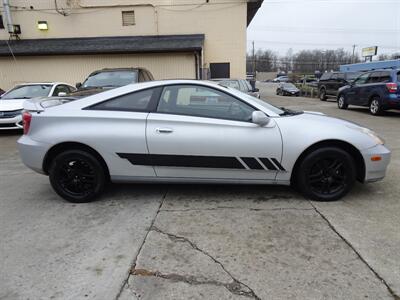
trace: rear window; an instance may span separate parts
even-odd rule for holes
[[[361,75],[363,73],[361,72],[349,72],[347,73],[346,74],[346,79],[349,81],[351,81],[355,79]]]

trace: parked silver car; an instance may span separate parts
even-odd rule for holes
[[[327,201],[339,199],[349,191],[356,180],[363,182],[377,181],[383,178],[390,159],[390,151],[384,146],[384,142],[372,131],[350,122],[326,116],[320,113],[296,111],[275,107],[265,102],[234,89],[208,82],[184,80],[173,80],[142,83],[122,87],[60,105],[45,108],[41,102],[29,100],[24,103],[26,111],[23,116],[25,133],[18,141],[20,154],[24,163],[37,172],[49,175],[51,185],[60,196],[72,202],[85,202],[93,199],[100,194],[108,181],[117,182],[176,182],[273,184],[292,185],[298,187],[306,197]]]

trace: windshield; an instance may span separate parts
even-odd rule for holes
[[[235,94],[240,94],[240,97],[245,100],[249,100],[253,101],[269,110],[274,113],[279,115],[284,114],[284,110],[283,110],[268,103],[255,97],[248,94],[240,91],[233,88],[227,87],[230,90]]]
[[[292,89],[297,87],[293,84],[291,83],[286,83],[282,85],[284,86],[282,87],[287,88],[292,88]]]
[[[137,82],[137,71],[126,71],[116,71],[100,72],[93,75],[89,76],[83,84],[82,87],[86,88],[91,87],[118,87],[126,85]]]
[[[1,100],[8,99],[24,99],[38,97],[47,97],[52,87],[52,85],[40,85],[36,84],[38,85],[27,85],[17,86],[2,96]]]

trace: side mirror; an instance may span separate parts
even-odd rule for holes
[[[67,93],[65,92],[59,92],[58,95],[58,97],[63,97],[67,96]]]
[[[260,111],[254,111],[252,114],[252,121],[255,125],[256,124],[260,126],[264,126],[267,125],[270,121],[270,119],[264,112]]]
[[[79,83],[75,83],[77,84],[75,85],[78,90],[82,85],[82,83],[78,82]]]
[[[253,92],[259,92],[259,88],[255,88],[254,87]]]

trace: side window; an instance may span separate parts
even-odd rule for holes
[[[356,79],[354,83],[358,85],[359,84],[365,84],[367,81],[370,74],[369,73],[365,73],[367,74],[364,74],[360,76]]]
[[[372,72],[374,73],[370,73],[370,75],[368,79],[368,83],[376,83],[380,81],[380,73],[382,72]]]
[[[250,106],[232,96],[211,88],[193,85],[176,85],[172,86],[166,86],[163,91],[157,110],[159,113],[166,113],[184,115],[232,120],[249,122],[247,121],[251,121],[252,112],[255,110]]]
[[[338,75],[339,74],[336,73],[332,74],[332,75],[330,79],[331,80],[337,80],[338,79]]]
[[[100,103],[90,107],[90,109],[102,110],[119,111],[129,111],[144,112],[149,111],[150,104],[153,93],[156,89],[148,89],[129,94],[123,95]]]
[[[398,72],[397,75],[397,81],[400,82],[400,72]]]
[[[147,81],[153,81],[154,79],[152,75],[149,71],[145,71],[146,76],[145,74],[145,76]]]
[[[381,72],[380,73],[380,77],[379,82],[391,82],[391,73],[388,71],[383,71]]]
[[[338,73],[337,75],[339,80],[341,81],[345,80],[345,74],[343,73]]]

